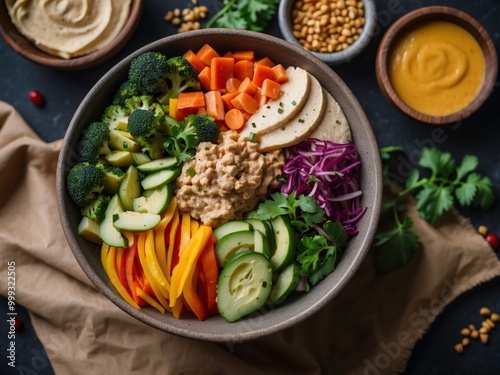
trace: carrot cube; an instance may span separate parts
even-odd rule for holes
[[[207,66],[204,62],[201,61],[196,53],[191,50],[189,50],[183,54],[183,57],[193,66],[197,73],[200,73],[203,69],[203,68]]]
[[[201,61],[207,65],[210,65],[212,58],[216,57],[220,57],[220,56],[217,51],[208,44],[205,44],[198,50],[197,55]]]
[[[205,96],[205,107],[207,114],[211,115],[215,120],[220,120],[220,121],[224,120],[225,111],[221,92],[216,90],[211,90],[204,94]]]
[[[233,77],[234,58],[226,57],[214,57],[211,61],[211,77],[210,90],[225,90],[227,80]]]

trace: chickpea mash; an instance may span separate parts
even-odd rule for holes
[[[181,174],[176,181],[176,195],[178,202],[178,206],[181,211],[189,212],[192,217],[211,227],[216,227],[230,220],[241,219],[244,213],[255,208],[258,202],[266,196],[269,187],[277,185],[277,177],[281,175],[284,164],[284,157],[281,150],[264,153],[258,152],[258,144],[253,142],[233,131],[222,132],[220,141],[218,145],[207,142],[200,143],[197,148],[196,158],[184,162]]]
[[[419,112],[431,115],[446,115],[458,112],[472,102],[478,93],[484,80],[485,68],[484,57],[480,46],[473,36],[460,26],[444,21],[431,21],[422,24],[418,24],[401,38],[395,47],[390,59],[389,78],[396,92],[405,103]]]
[[[112,41],[122,29],[129,16],[131,0],[63,0],[59,1],[43,0],[5,0],[12,21],[21,33],[29,39],[39,48],[53,55],[68,59],[88,54],[100,49]]]

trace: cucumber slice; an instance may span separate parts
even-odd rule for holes
[[[274,249],[274,234],[270,222],[266,220],[265,221],[255,218],[250,218],[243,220],[246,222],[250,223],[253,229],[256,230],[260,231],[265,237],[271,249]]]
[[[254,252],[246,252],[248,253],[238,254],[229,260],[222,270],[219,279],[217,287],[217,306],[220,314],[229,322],[233,322],[260,309],[266,302],[271,292],[273,271],[269,260],[262,254]]]
[[[155,227],[161,220],[161,216],[156,214],[133,212],[135,211],[125,211],[113,215],[113,226],[119,230],[130,231],[143,231],[151,229]]]
[[[132,165],[128,167],[128,168],[123,179],[122,180],[118,192],[119,197],[125,210],[133,210],[133,202],[136,198],[140,197],[141,191],[141,187],[139,179],[139,174],[137,168]]]
[[[111,198],[106,210],[105,217],[101,223],[99,232],[101,238],[107,245],[115,247],[127,247],[127,241],[122,235],[115,227],[113,224],[113,216],[122,212],[123,212],[123,208],[117,193]]]
[[[250,230],[241,231],[227,234],[217,241],[215,247],[215,252],[217,260],[219,267],[223,267],[234,255],[238,253],[250,251],[254,251],[255,244],[255,240],[254,231]]]
[[[91,242],[101,245],[103,241],[100,236],[100,224],[84,216],[80,222],[78,226],[78,232],[80,236],[86,239]]]
[[[169,156],[164,158],[153,160],[147,163],[142,164],[137,167],[140,171],[147,173],[153,172],[174,167],[178,164],[178,162],[177,158],[173,156]]]
[[[181,168],[179,167],[175,169],[167,169],[154,172],[147,176],[141,180],[141,184],[144,190],[150,190],[155,189],[161,185],[172,182],[180,175]]]
[[[143,192],[143,195],[133,200],[133,211],[144,213],[159,214],[166,210],[173,196],[173,183],[166,183],[153,190],[148,190]]]
[[[252,226],[248,223],[244,221],[237,220],[233,220],[225,223],[221,225],[214,229],[213,233],[217,240],[219,240],[224,236],[231,233],[242,231],[248,231],[252,229]]]
[[[294,230],[289,217],[285,215],[281,215],[271,220],[276,246],[273,254],[271,258],[271,263],[274,270],[279,271],[281,270],[293,261],[296,243]]]
[[[268,241],[264,235],[259,231],[258,230],[254,230],[254,251],[257,252],[261,253],[267,257],[269,260],[271,257],[271,249],[269,245]]]
[[[282,304],[287,297],[296,287],[300,281],[300,269],[297,263],[293,262],[287,266],[280,272],[273,285],[271,293],[269,299],[272,303],[277,304]]]

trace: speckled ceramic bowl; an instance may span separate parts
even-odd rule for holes
[[[298,46],[277,38],[260,33],[227,29],[207,29],[173,35],[145,46],[120,62],[102,77],[90,91],[79,106],[68,128],[62,147],[58,164],[57,181],[58,206],[63,228],[70,246],[83,270],[98,289],[121,309],[144,323],[170,333],[191,338],[219,342],[229,342],[249,340],[285,329],[309,317],[334,298],[346,285],[359,267],[369,249],[377,227],[382,194],[381,167],[377,144],[369,122],[357,99],[343,81],[324,63]],[[77,234],[77,227],[81,218],[79,210],[72,202],[66,192],[65,181],[68,169],[75,163],[76,145],[83,128],[90,122],[98,120],[102,112],[120,83],[126,79],[129,65],[134,57],[146,51],[156,50],[172,56],[184,53],[188,49],[196,50],[207,42],[222,53],[240,46],[287,65],[300,66],[315,76],[336,99],[342,108],[350,124],[354,140],[358,147],[362,164],[362,180],[363,196],[362,205],[369,209],[359,223],[359,234],[351,240],[336,270],[307,293],[297,294],[283,305],[265,312],[258,313],[234,323],[229,323],[219,316],[213,316],[205,321],[199,321],[194,315],[186,314],[178,320],[168,313],[163,315],[152,308],[135,309],[122,299],[109,281],[101,265],[99,247],[86,241]]]

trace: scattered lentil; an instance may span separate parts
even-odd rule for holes
[[[192,9],[187,7],[182,9],[176,8],[167,12],[164,18],[166,22],[170,23],[175,26],[179,26],[176,32],[181,33],[187,31],[201,29],[201,25],[200,21],[206,18],[208,10],[207,6],[197,6],[197,0],[190,0],[194,6]]]
[[[364,9],[362,0],[296,0],[292,9],[292,27],[294,35],[302,46],[309,50],[322,53],[326,53],[336,51],[341,51],[349,47],[360,36],[364,23]]]

